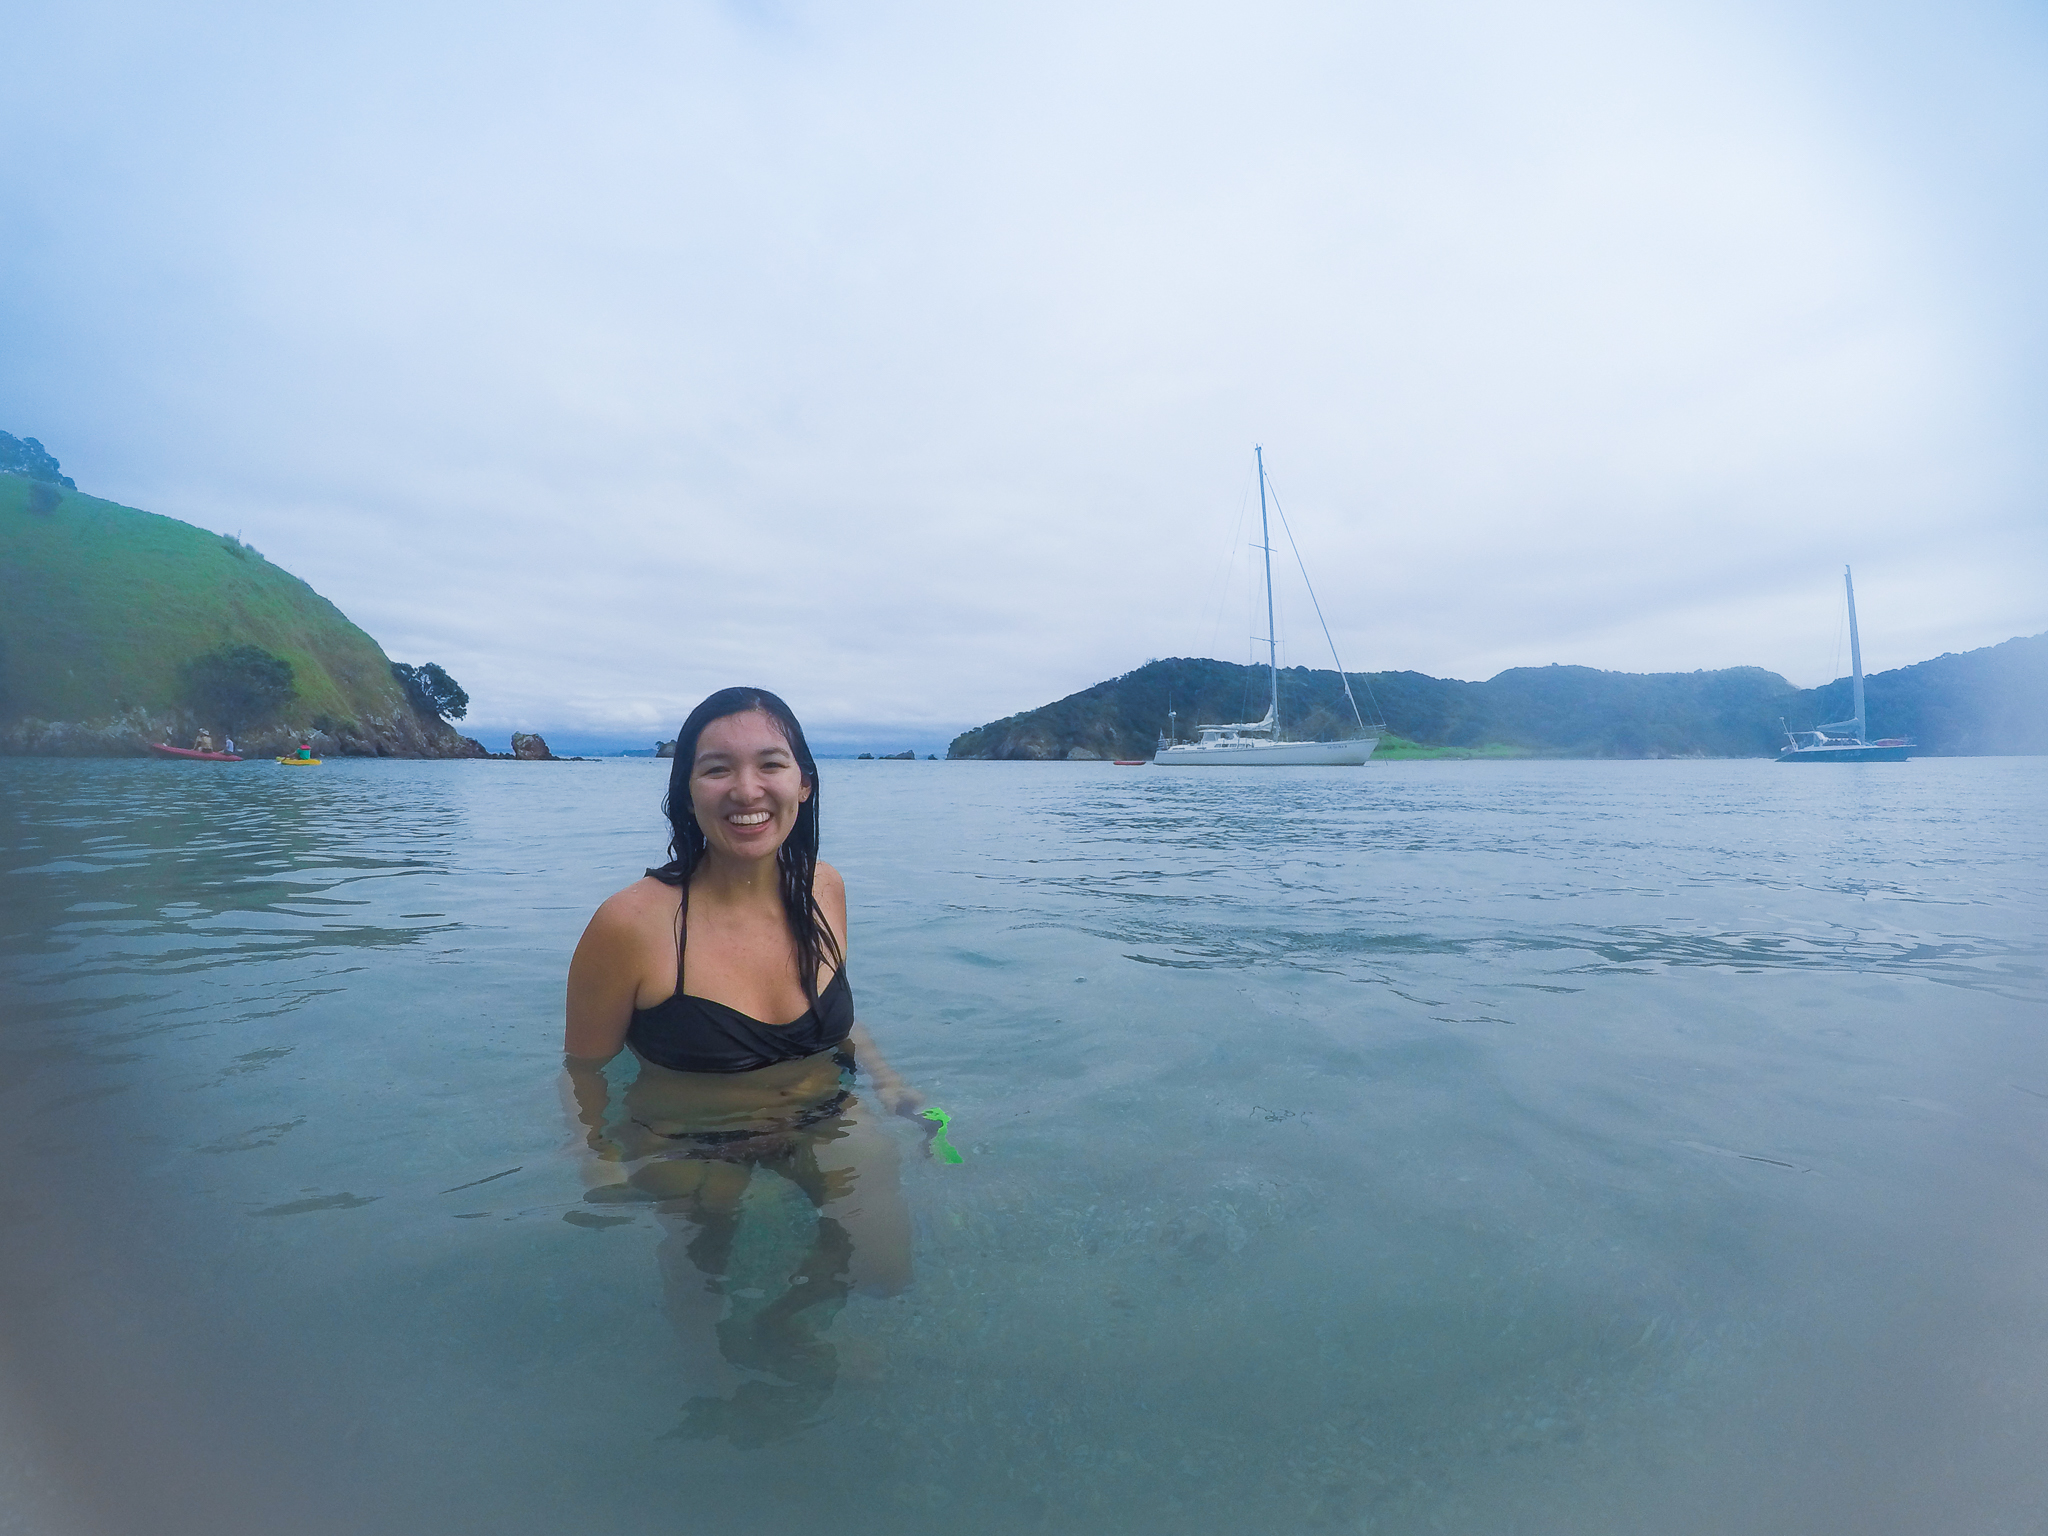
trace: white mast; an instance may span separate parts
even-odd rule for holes
[[[1851,569],[1845,565],[1845,587],[1847,595],[1849,632],[1852,657],[1854,727],[1856,741],[1861,742],[1866,739],[1864,676],[1861,658]]]
[[[1262,445],[1255,445],[1261,501],[1262,546],[1265,558],[1265,580],[1268,614],[1269,664],[1271,687],[1268,720],[1272,725],[1275,742],[1279,740],[1278,730],[1277,641],[1271,572],[1271,552],[1267,512],[1266,486],[1263,471]],[[1860,684],[1859,680],[1859,711],[1860,715]]]

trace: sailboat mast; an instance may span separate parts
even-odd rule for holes
[[[1860,742],[1866,739],[1864,675],[1861,657],[1855,605],[1852,572],[1845,564],[1845,588],[1847,596],[1849,631],[1852,660],[1854,723],[1856,739]]]
[[[1263,469],[1262,445],[1255,445],[1261,503],[1261,526],[1265,563],[1265,583],[1268,614],[1269,666],[1271,685],[1269,716],[1273,722],[1274,740],[1279,741],[1277,666],[1277,634],[1274,619],[1274,607],[1271,571],[1271,549],[1267,510],[1266,484]]]

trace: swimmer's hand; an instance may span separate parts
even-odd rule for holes
[[[610,1087],[603,1074],[602,1062],[565,1055],[563,1084],[565,1105],[575,1123],[582,1129],[584,1145],[602,1161],[618,1162],[624,1155],[606,1129]]]
[[[872,1079],[874,1098],[885,1113],[916,1119],[925,1102],[923,1096],[894,1073],[889,1071],[886,1078],[877,1073]]]

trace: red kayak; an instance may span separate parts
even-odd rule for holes
[[[239,755],[216,752],[206,752],[174,747],[167,744],[152,744],[152,750],[168,757],[211,761],[238,762],[243,760]]]

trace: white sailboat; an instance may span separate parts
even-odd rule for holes
[[[1779,753],[1778,762],[1905,762],[1914,743],[1904,738],[1887,738],[1874,742],[1865,739],[1866,723],[1864,680],[1851,570],[1844,566],[1853,682],[1853,716],[1847,720],[1821,725],[1803,733],[1786,730],[1787,744]]]
[[[1380,740],[1366,725],[1339,660],[1336,667],[1359,727],[1359,737],[1338,741],[1295,741],[1281,735],[1278,703],[1277,634],[1274,618],[1270,536],[1262,446],[1255,446],[1259,481],[1271,687],[1268,711],[1260,721],[1197,726],[1197,740],[1182,743],[1161,739],[1153,760],[1155,766],[1359,766],[1366,763]]]

